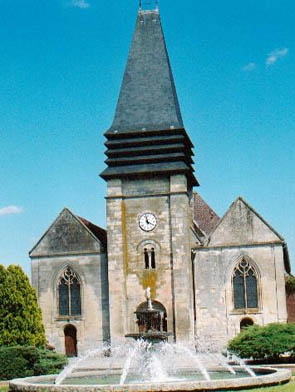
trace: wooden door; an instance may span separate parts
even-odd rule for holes
[[[76,328],[72,325],[68,325],[64,328],[65,342],[65,351],[66,355],[70,357],[77,356],[77,339],[76,337],[77,333]]]

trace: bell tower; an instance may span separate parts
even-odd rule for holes
[[[158,10],[157,6],[155,10],[147,10],[139,9],[134,33],[113,122],[105,134],[106,140],[106,161],[107,167],[100,175],[107,183],[107,222],[110,311],[110,331],[112,339],[121,338],[127,334],[139,331],[141,327],[141,321],[137,317],[145,302],[145,292],[149,287],[151,301],[166,317],[160,324],[177,340],[192,340],[194,336],[194,319],[190,232],[192,221],[192,214],[190,205],[193,186],[199,185],[194,175],[192,144],[184,128]]]

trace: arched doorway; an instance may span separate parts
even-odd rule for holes
[[[248,318],[243,318],[240,322],[240,329],[241,331],[247,328],[248,327],[253,325],[254,323],[252,319],[247,317]]]
[[[77,331],[75,327],[73,325],[69,324],[70,325],[65,326],[64,330],[65,344],[65,352],[68,357],[78,356],[77,355]]]
[[[148,304],[146,300],[138,306],[136,310],[137,321],[139,332],[167,332],[167,315],[165,307],[161,303],[157,301],[152,301],[152,309],[148,308]]]

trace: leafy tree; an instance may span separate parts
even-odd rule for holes
[[[37,303],[36,293],[31,285],[27,276],[19,266],[11,265],[6,269],[0,265],[0,346],[29,345],[40,347],[44,347],[46,342],[41,313]]]
[[[277,362],[280,360],[283,354],[288,353],[293,360],[295,357],[295,324],[272,323],[265,326],[257,326],[259,325],[250,326],[243,331],[229,342],[228,349],[242,358],[250,358]]]

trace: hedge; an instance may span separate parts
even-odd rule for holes
[[[228,349],[238,355],[239,357],[244,358],[258,360],[263,360],[266,362],[280,362],[286,355],[289,361],[294,361],[295,357],[295,324],[276,323],[272,323],[265,326],[254,325],[247,328],[229,342]]]
[[[63,355],[51,351],[30,346],[15,346],[11,347],[3,346],[0,349],[0,380],[6,380],[44,374],[52,374],[59,373],[67,363],[67,358]]]

